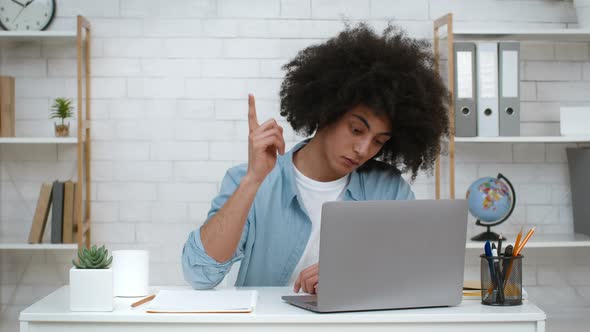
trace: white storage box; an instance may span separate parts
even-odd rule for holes
[[[562,136],[590,135],[590,106],[578,106],[574,107],[560,107],[560,132]]]

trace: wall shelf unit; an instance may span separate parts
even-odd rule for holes
[[[76,40],[77,36],[77,31],[0,31],[0,40],[4,41],[7,40],[25,41],[32,40],[45,40],[49,38],[53,40],[58,39],[72,40]]]
[[[590,237],[582,234],[535,234],[526,245],[526,249],[533,248],[559,248],[568,247],[572,248],[577,247],[590,247]],[[468,240],[466,244],[466,248],[471,249],[483,249],[484,242],[477,242]],[[516,238],[516,234],[503,234],[511,241],[507,241],[510,243]]]
[[[0,249],[9,250],[74,250],[78,249],[78,244],[74,243],[75,244],[62,244],[42,243],[38,244],[18,243],[0,243]]]
[[[59,137],[0,137],[0,144],[78,144],[78,137],[67,137],[63,138]]]
[[[440,72],[441,44],[446,44],[445,58],[448,62],[447,71],[447,87],[450,93],[449,110],[450,129],[451,133],[449,139],[441,142],[448,145],[449,169],[449,199],[455,199],[455,143],[573,143],[577,144],[590,143],[590,136],[530,136],[508,137],[454,137],[455,128],[454,101],[455,88],[454,75],[454,58],[453,42],[458,41],[510,41],[533,42],[537,41],[558,42],[590,42],[590,29],[508,29],[504,28],[484,29],[453,28],[453,15],[449,13],[435,20],[433,25],[434,31],[434,47],[435,69]],[[571,234],[536,234],[526,247],[538,248],[559,247],[590,247],[590,237],[582,234],[573,233]],[[440,155],[435,164],[435,199],[441,199],[441,170]],[[466,248],[482,248],[483,243],[467,240]],[[508,236],[513,240],[516,236]]]
[[[574,42],[578,41],[585,42],[590,39],[590,29],[501,29],[466,29],[458,28],[453,31],[454,40],[458,41],[463,40],[496,40],[500,41],[504,40],[519,41],[549,41]]]
[[[520,136],[518,137],[455,137],[455,142],[472,143],[586,143],[590,142],[590,136]]]
[[[90,208],[91,186],[91,170],[90,166],[91,154],[91,129],[90,125],[91,113],[91,64],[90,60],[91,44],[91,25],[85,17],[77,16],[75,31],[0,31],[0,48],[8,48],[21,43],[39,42],[46,43],[73,43],[76,47],[77,73],[77,111],[76,115],[77,127],[76,136],[63,138],[55,137],[0,137],[0,144],[76,144],[76,157],[77,179],[80,190],[76,190],[74,200],[75,207],[74,224],[74,243],[51,243],[29,244],[26,238],[20,240],[0,238],[0,249],[29,250],[75,250],[84,246],[89,248],[91,243],[91,212]]]

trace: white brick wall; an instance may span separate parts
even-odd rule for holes
[[[364,0],[357,1],[353,0],[346,0],[342,1],[336,0],[314,0],[311,4],[311,8],[312,18],[327,18],[338,19],[343,17],[355,19],[367,19],[370,15],[370,0]]]
[[[280,0],[281,8],[280,6],[281,11],[280,16],[283,18],[292,18],[311,17],[311,0]]]
[[[177,0],[173,7],[168,0],[152,0],[147,3],[143,0],[119,0],[120,14],[123,17],[146,17],[189,18],[215,16],[217,12],[217,1],[213,0]]]
[[[545,158],[545,148],[544,144],[513,144],[513,160],[516,162],[544,162]]]
[[[184,96],[184,91],[185,83],[184,79],[180,78],[128,78],[127,83],[128,87],[127,92],[127,96],[131,98],[160,98],[164,99],[169,98],[180,98]]]
[[[97,59],[92,62],[92,73],[93,77],[121,77],[122,75],[127,76],[135,76],[141,73],[140,61],[137,59],[120,59],[114,58],[112,59]],[[57,60],[49,63],[50,69],[56,73],[68,72],[66,71],[76,67],[70,62],[63,64],[64,61],[59,62]],[[54,66],[59,63],[59,68],[51,68],[52,63]]]
[[[157,184],[153,183],[137,183],[124,182],[120,183],[96,183],[97,191],[97,199],[101,201],[103,200],[112,201],[153,201],[157,199]]]
[[[227,169],[231,167],[232,163],[226,162],[209,161],[205,162],[176,162],[173,169],[174,175],[174,180],[180,182],[218,182],[224,175]]]
[[[521,81],[520,86],[520,100],[523,101],[535,101],[537,95],[536,84],[535,82],[531,82]]]
[[[150,146],[149,143],[142,143],[130,141],[126,142],[108,141],[98,141],[92,144],[92,160],[149,160],[149,150]]]
[[[187,19],[156,19],[148,24],[144,24],[144,28],[143,35],[147,37],[194,37],[200,34],[202,26],[200,21]]]
[[[542,43],[530,42],[525,45],[522,45],[520,54],[522,60],[551,60],[555,59],[554,45],[547,43]]]
[[[429,1],[425,0],[414,1],[409,7],[406,1],[402,0],[372,0],[370,3],[370,14],[371,18],[388,19],[392,17],[398,20],[424,20],[428,19],[429,14],[428,10],[429,6]]]
[[[212,200],[217,192],[217,186],[213,183],[197,183],[184,182],[180,183],[166,183],[158,186],[158,200],[167,201],[192,202],[208,202]]]
[[[583,79],[587,81],[589,81],[590,79],[590,63],[584,63],[583,70]]]
[[[539,82],[537,85],[538,100],[543,101],[587,101],[588,99],[587,91],[590,91],[590,82]]]
[[[576,81],[582,79],[582,63],[574,62],[556,62],[534,61],[525,62],[525,70],[522,79],[530,81]]]
[[[246,2],[238,0],[224,0],[222,1],[218,1],[217,6],[217,15],[221,17],[227,17],[231,18],[240,17],[262,18],[269,17],[277,17],[280,13],[280,1],[268,0],[254,0]],[[256,11],[251,9],[256,8]]]
[[[381,30],[391,18],[416,38],[432,38],[432,20],[452,11],[458,27],[516,27],[561,28],[575,26],[576,20],[571,1],[519,0],[248,0],[58,0],[57,17],[51,30],[72,30],[75,25],[75,15],[84,14],[92,24],[92,127],[92,235],[94,243],[106,243],[112,250],[140,248],[151,250],[150,280],[155,284],[183,284],[179,256],[188,233],[203,223],[226,169],[247,160],[246,94],[255,93],[260,121],[275,117],[284,127],[288,148],[300,140],[279,115],[279,87],[284,74],[280,67],[306,46],[324,41],[343,29],[342,18],[355,22],[362,20]],[[538,233],[572,232],[572,211],[565,148],[576,144],[461,144],[457,144],[456,195],[460,198],[474,178],[502,173],[514,183],[520,199],[510,221],[498,227],[498,231],[515,233],[522,226],[538,225]],[[521,44],[521,132],[525,135],[559,135],[559,106],[582,105],[590,101],[590,43],[534,42]],[[52,122],[47,115],[52,99],[58,96],[76,97],[75,45],[34,42],[0,49],[0,72],[17,77],[17,134],[52,136]],[[2,237],[26,238],[39,191],[39,182],[75,178],[75,146],[0,145],[0,228]],[[550,313],[550,331],[552,318],[569,309],[587,318],[590,301],[590,260],[587,249],[561,249],[528,249],[524,281],[532,299]],[[1,331],[18,331],[18,312],[67,281],[73,252],[1,250],[0,255]],[[418,198],[434,197],[434,179],[422,172],[413,187]],[[468,250],[465,277],[471,280],[479,278],[479,250]],[[443,196],[448,193],[448,171],[443,160]],[[469,234],[482,231],[470,216]]]
[[[206,160],[208,156],[209,144],[205,142],[158,142],[151,145],[151,159],[156,160],[170,160],[174,161],[179,160],[179,161],[188,160]]]
[[[557,43],[555,46],[555,54],[556,60],[577,61],[587,61],[589,52],[588,43]]]
[[[554,122],[559,121],[559,107],[564,103],[560,102],[521,102],[521,111],[520,118],[522,122],[537,122],[550,121]]]

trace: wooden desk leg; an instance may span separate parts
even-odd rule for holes
[[[20,327],[19,331],[22,332],[28,332],[29,330],[28,322],[20,322]]]

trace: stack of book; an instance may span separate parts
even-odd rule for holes
[[[41,187],[37,205],[30,232],[28,242],[32,244],[38,243],[42,243],[45,229],[50,211],[51,209],[51,243],[75,243],[74,236],[74,229],[75,225],[74,218],[77,213],[76,208],[79,204],[75,204],[75,193],[78,188],[77,182],[67,181],[63,182],[55,181],[52,183],[43,183]]]

